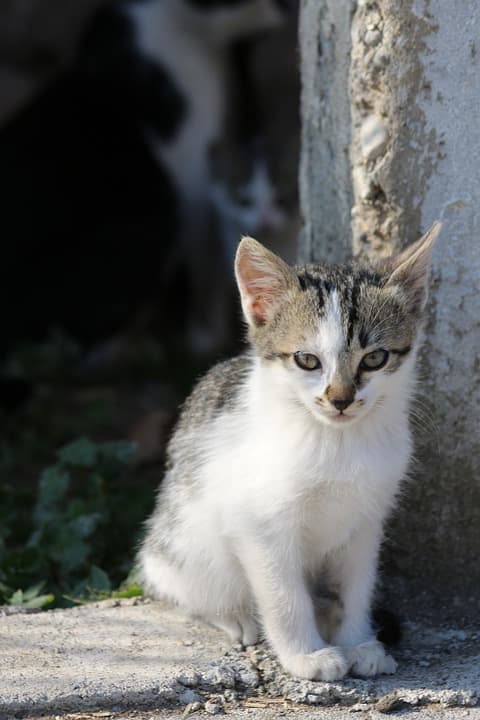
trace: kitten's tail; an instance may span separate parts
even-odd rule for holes
[[[376,631],[376,636],[378,640],[386,645],[390,646],[399,644],[402,638],[402,624],[400,619],[391,611],[378,606],[373,609],[372,616],[374,627]]]

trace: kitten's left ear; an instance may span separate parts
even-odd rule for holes
[[[273,318],[275,312],[296,285],[295,278],[288,265],[277,256],[251,237],[243,237],[238,247],[235,263],[235,273],[241,297],[242,307],[246,318],[249,324],[255,326],[263,325]]]
[[[386,265],[391,274],[385,287],[399,286],[406,292],[414,309],[422,311],[426,305],[428,290],[428,271],[433,247],[441,229],[441,222],[435,222],[429,230],[417,241],[409,246],[397,256],[386,261]]]

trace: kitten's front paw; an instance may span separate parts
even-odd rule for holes
[[[297,677],[311,680],[334,681],[343,678],[348,672],[349,665],[342,649],[335,647],[328,647],[311,653],[305,654],[296,654],[282,660],[283,667],[291,674]]]
[[[387,654],[382,643],[376,640],[372,640],[344,650],[349,664],[349,670],[351,674],[360,677],[372,677],[381,674],[392,674],[396,671],[397,665],[395,661],[391,656]]]

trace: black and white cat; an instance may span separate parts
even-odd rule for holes
[[[0,193],[3,201],[2,226],[6,239],[0,272],[4,308],[9,307],[2,324],[3,341],[43,336],[50,325],[59,325],[87,344],[118,330],[145,304],[168,305],[163,314],[177,324],[189,302],[200,310],[199,327],[208,313],[204,284],[197,283],[204,260],[216,252],[215,242],[209,247],[210,210],[208,148],[220,133],[224,115],[228,66],[227,48],[234,39],[281,23],[283,2],[272,0],[128,0],[100,10],[86,32],[72,66],[0,131]],[[187,280],[174,306],[164,291],[177,281],[178,266],[187,266]],[[15,293],[20,281],[30,292]]]
[[[146,66],[163,70],[171,80],[183,104],[173,137],[165,137],[146,117],[143,125],[144,137],[159,165],[166,170],[176,192],[178,212],[178,236],[170,254],[164,281],[168,286],[181,265],[185,266],[190,305],[190,340],[195,349],[209,351],[220,336],[228,333],[227,325],[230,317],[221,312],[224,301],[222,284],[205,283],[205,278],[214,271],[220,277],[225,268],[221,263],[222,240],[215,231],[211,200],[212,178],[209,151],[219,140],[224,129],[229,97],[228,84],[236,81],[232,71],[230,50],[235,41],[263,31],[280,27],[285,18],[286,3],[279,0],[124,0],[114,10],[118,17],[130,23],[132,51]]]

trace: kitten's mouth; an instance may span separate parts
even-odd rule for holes
[[[329,416],[329,419],[337,423],[344,423],[352,421],[355,417],[354,415],[348,415],[340,411],[340,412],[334,415]]]
[[[327,424],[334,427],[346,426],[357,422],[365,413],[358,412],[356,407],[354,412],[346,412],[341,410],[337,412],[326,408],[322,407],[319,413],[317,409],[314,413],[318,418],[318,419]],[[317,402],[317,406],[322,404]]]
[[[358,419],[359,415],[357,414],[348,414],[343,412],[333,413],[329,413],[323,412],[321,415],[321,419],[329,425],[337,427],[345,426],[354,422]]]

